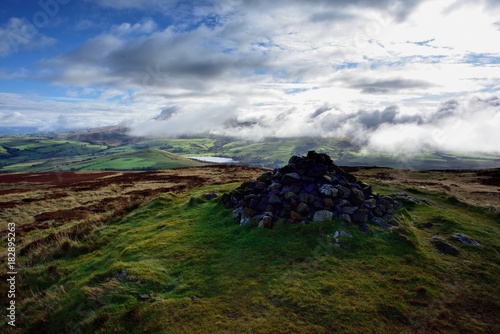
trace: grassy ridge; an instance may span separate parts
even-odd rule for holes
[[[368,333],[422,332],[451,333],[459,332],[492,333],[500,331],[496,319],[499,306],[499,233],[498,218],[481,209],[469,207],[440,193],[412,192],[414,196],[428,200],[432,205],[407,206],[402,212],[403,223],[396,230],[380,230],[372,228],[366,232],[335,222],[300,225],[281,224],[274,230],[239,227],[230,217],[230,211],[223,208],[215,201],[203,201],[202,195],[209,192],[223,193],[237,185],[204,187],[183,195],[164,194],[135,211],[125,219],[94,227],[93,232],[55,240],[52,246],[21,258],[23,269],[20,291],[31,291],[20,300],[23,330],[50,333],[68,331],[87,333],[137,333],[150,332],[181,333],[224,333],[247,332],[270,333]],[[481,248],[454,244],[460,251],[458,258],[441,254],[428,241],[434,234],[448,238],[453,233],[463,233],[483,243]],[[341,229],[351,234],[353,238],[342,238],[341,248],[333,247],[331,234]],[[393,193],[402,189],[380,183],[374,189],[383,193]],[[152,295],[148,301],[138,301],[138,295]],[[426,222],[434,222],[431,229],[422,228]]]

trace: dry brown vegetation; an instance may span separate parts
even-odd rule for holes
[[[16,230],[25,248],[58,233],[67,233],[65,224],[81,229],[86,225],[99,223],[109,219],[123,216],[159,193],[181,193],[203,185],[212,185],[238,182],[255,177],[261,173],[262,169],[240,166],[215,165],[211,166],[148,172],[69,172],[8,174],[0,175],[0,220],[16,222]],[[28,239],[22,237],[31,231]]]
[[[361,178],[368,179],[367,183],[379,182],[411,188],[415,188],[425,190],[444,192],[462,201],[479,206],[489,206],[500,210],[500,169],[468,170],[447,170],[415,171],[386,168],[350,167],[343,168]]]
[[[181,193],[200,186],[230,183],[251,179],[262,173],[263,169],[234,165],[216,165],[202,167],[186,168],[149,172],[85,172],[25,173],[0,175],[0,218],[4,221],[14,222],[25,252],[57,237],[85,233],[94,225],[116,218],[122,217],[153,197],[161,193]],[[453,171],[414,171],[385,168],[373,168],[343,167],[346,171],[350,172],[370,183],[376,182],[433,191],[444,192],[470,204],[491,207],[497,210],[500,208],[500,169]]]

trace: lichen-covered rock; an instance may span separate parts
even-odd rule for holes
[[[328,221],[333,219],[333,214],[331,211],[325,210],[319,210],[321,211],[316,211],[313,217],[313,221]]]

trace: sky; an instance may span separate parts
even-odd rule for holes
[[[194,1],[160,0],[3,0],[0,10],[0,132],[16,128],[50,131],[120,125],[129,127],[131,135],[169,137],[206,134],[236,136],[253,140],[263,140],[267,137],[317,136],[350,138],[373,151],[418,151],[429,148],[465,152],[500,153],[500,0],[308,0],[247,0]]]

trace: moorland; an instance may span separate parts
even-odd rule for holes
[[[337,220],[294,225],[280,220],[273,229],[240,226],[232,217],[232,212],[218,201],[222,195],[268,171],[262,167],[285,163],[292,153],[303,154],[310,146],[291,139],[264,143],[234,142],[226,143],[220,138],[135,140],[115,135],[110,137],[48,138],[17,137],[0,139],[3,172],[0,176],[1,239],[6,237],[6,222],[14,222],[16,227],[17,263],[16,328],[1,323],[2,332],[23,333],[190,333],[498,333],[500,258],[500,169],[424,170],[378,167],[344,166],[344,170],[373,187],[374,192],[386,195],[403,193],[419,201],[407,201],[397,214],[399,225],[386,228],[371,225],[366,229]],[[206,165],[187,159],[188,155],[224,156],[258,166],[234,165]],[[343,144],[334,141],[313,148],[341,159],[360,157]],[[461,167],[484,162],[495,164],[495,157],[470,156]],[[424,161],[444,167],[447,157],[426,154]],[[435,246],[436,237],[453,247],[457,253],[447,253]],[[481,245],[464,244],[454,238],[457,234],[466,236]],[[332,241],[332,234],[345,231],[338,248]],[[0,291],[8,291],[7,282],[1,281]]]

